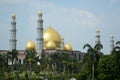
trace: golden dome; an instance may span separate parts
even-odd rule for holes
[[[28,43],[26,45],[25,49],[28,50],[35,50],[35,45],[33,41],[32,40],[28,41]]]
[[[47,50],[50,49],[55,49],[56,47],[55,43],[51,40],[49,40],[46,44],[45,46]]]
[[[61,38],[58,32],[55,30],[50,26],[44,31],[43,35],[44,43],[45,46],[49,40],[52,40],[55,44],[57,48],[60,48],[61,44]]]
[[[68,51],[72,51],[72,47],[70,43],[66,43],[64,47],[64,50]]]

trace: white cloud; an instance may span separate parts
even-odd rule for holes
[[[76,13],[80,14],[77,16],[82,16],[80,17],[81,21],[80,19],[81,23],[82,24],[84,25],[82,26],[95,26],[99,24],[99,21],[94,14],[88,11],[84,10],[76,9]],[[75,15],[74,13],[73,15]]]
[[[79,8],[66,8],[62,6],[60,6],[52,2],[43,1],[39,2],[34,1],[34,2],[31,1],[30,3],[33,5],[30,5],[31,10],[34,10],[31,12],[34,12],[40,9],[43,10],[43,16],[45,19],[46,24],[51,23],[50,26],[53,22],[53,24],[61,22],[59,21],[61,20],[66,22],[64,23],[69,23],[72,18],[72,23],[70,23],[78,26],[98,26],[98,25],[100,22],[99,18],[98,20],[97,18],[92,12],[85,10],[83,10]]]
[[[96,18],[96,16],[92,13],[86,10],[83,10],[75,8],[65,9],[64,7],[63,12],[67,14],[63,17],[65,17],[68,13],[70,15],[65,19],[70,20],[71,17],[73,19],[73,23],[78,24],[79,27],[79,25],[84,26],[95,26],[99,24],[100,20]],[[62,9],[61,8],[61,10],[62,10]]]
[[[95,16],[93,14],[85,10],[81,10],[76,8],[72,8],[69,10],[73,13],[77,14],[81,14],[89,18],[93,18]]]

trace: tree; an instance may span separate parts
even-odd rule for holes
[[[17,50],[14,49],[14,50],[8,52],[7,54],[8,64],[11,62],[12,62],[12,66],[13,70],[16,70],[17,68],[18,57],[18,53]]]
[[[27,50],[26,53],[25,61],[29,66],[29,70],[31,73],[32,69],[32,65],[37,64],[37,60],[36,56],[37,58],[36,54],[38,54],[33,50]]]
[[[41,68],[43,71],[45,73],[47,69],[47,65],[49,65],[49,59],[47,58],[42,58],[41,60],[40,58]]]
[[[84,50],[87,46],[87,49],[88,47],[87,54],[85,54],[83,61],[83,65],[81,70],[81,74],[80,75],[85,73],[85,75],[83,75],[80,77],[85,76],[86,76],[86,79],[90,79],[92,75],[92,80],[94,80],[94,78],[97,78],[97,69],[98,63],[102,55],[103,54],[99,51],[103,48],[102,44],[96,44],[93,48],[91,45],[87,44],[86,43],[83,47]]]
[[[13,49],[15,50],[10,51],[7,53],[8,59],[9,60],[13,61],[12,62],[12,66],[14,61],[16,63],[17,60],[18,62],[18,54],[17,50]]]
[[[66,71],[66,67],[69,62],[69,57],[67,53],[61,53],[59,56],[61,57],[59,58],[63,66],[63,75]]]
[[[59,53],[52,53],[50,56],[53,69],[53,72],[56,73],[57,65],[59,62],[60,64],[60,60]]]
[[[4,73],[5,64],[7,64],[7,56],[4,52],[3,54],[0,54],[0,66],[1,64],[0,68],[2,66],[3,71]]]
[[[114,60],[114,56],[112,55],[106,55],[102,57],[99,62],[98,67],[99,68],[97,68],[99,73],[98,76],[98,80],[119,80],[120,79],[119,74],[120,76],[118,69],[119,69],[115,63]]]
[[[116,45],[113,50],[112,53],[112,55],[115,57],[116,63],[120,68],[120,63],[119,65],[120,61],[120,41],[118,41],[117,40]]]
[[[118,68],[119,73],[118,73],[120,76],[120,63],[119,65],[120,61],[120,41],[118,41],[117,40],[116,45],[113,50],[112,52],[112,56],[115,58],[113,59],[115,63]],[[119,78],[120,78],[120,77],[119,76]]]

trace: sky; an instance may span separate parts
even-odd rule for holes
[[[100,29],[100,35],[101,43],[103,44],[103,48],[102,52],[106,54],[110,54],[110,35],[113,34],[115,42],[120,40],[120,0],[0,0],[0,50],[7,50],[9,49],[9,45],[11,20],[11,14],[14,13],[16,14],[16,19],[17,25],[16,23],[17,33],[17,49],[20,50],[26,49],[25,48],[26,43],[30,40],[34,41],[36,44],[36,38],[37,34],[36,33],[38,15],[38,11],[42,11],[43,15],[43,21],[44,19],[43,26],[45,30],[50,24],[64,39],[65,43],[69,42],[72,46],[74,50],[79,50],[83,52],[87,52],[87,49],[83,49],[83,46],[87,43],[88,43],[92,46],[96,45],[95,44],[96,28]]]

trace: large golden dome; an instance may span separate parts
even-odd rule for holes
[[[45,30],[44,31],[43,35],[44,43],[44,48],[45,46],[49,40],[53,41],[55,43],[56,47],[56,48],[60,48],[61,44],[61,38],[58,32],[55,30],[50,26]]]
[[[66,43],[64,47],[64,50],[68,51],[72,51],[73,50],[71,44],[70,43]]]
[[[56,47],[55,43],[51,40],[50,40],[46,43],[45,47],[47,50],[50,49],[56,49]]]
[[[25,49],[28,50],[35,50],[35,45],[33,41],[32,40],[28,41],[28,43],[26,45]]]

